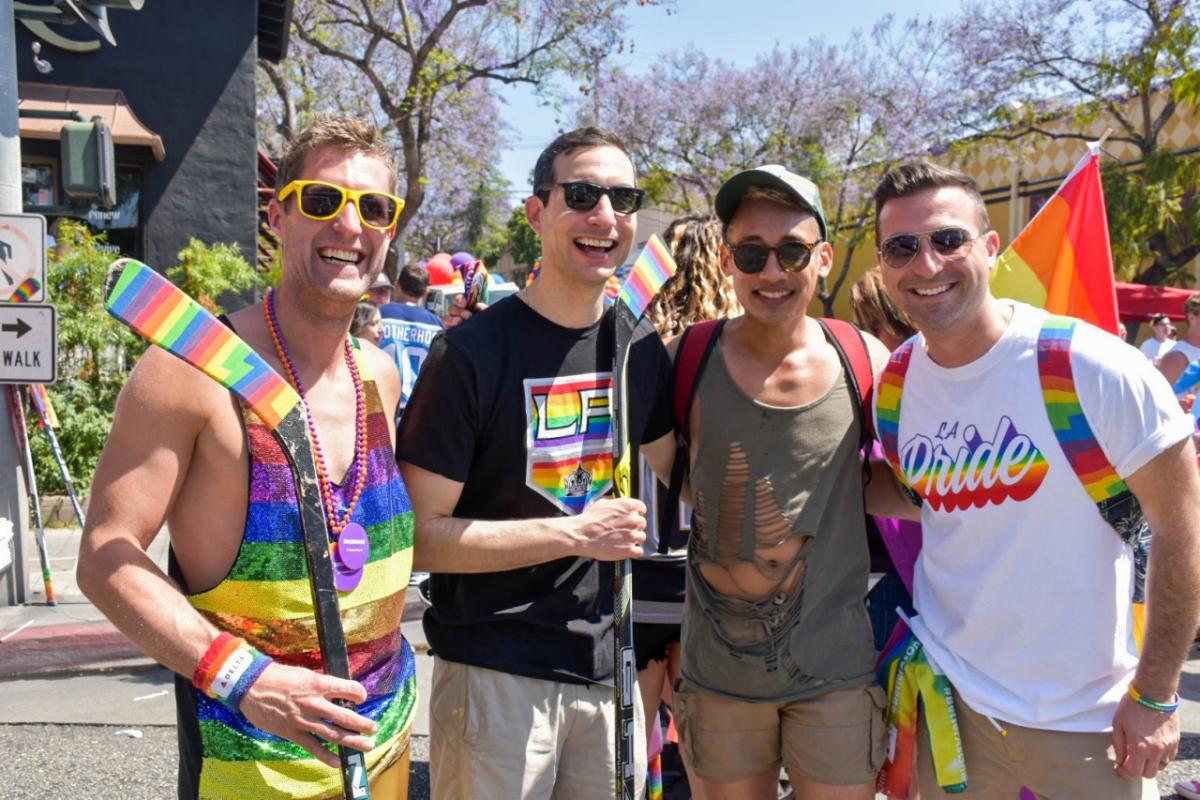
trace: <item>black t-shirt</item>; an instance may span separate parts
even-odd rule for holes
[[[398,458],[464,484],[454,516],[469,519],[513,520],[576,514],[611,489],[611,421],[609,402],[613,354],[610,311],[601,323],[581,330],[560,327],[536,313],[517,297],[510,297],[435,339],[398,431]],[[530,677],[578,683],[610,682],[613,674],[612,607],[613,565],[582,558],[565,558],[530,567],[496,573],[432,575],[430,587],[433,605],[424,616],[424,632],[433,651],[444,659]],[[670,362],[655,329],[644,321],[634,334],[628,369],[630,442],[649,443],[671,432]]]

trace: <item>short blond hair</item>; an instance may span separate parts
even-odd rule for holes
[[[390,178],[389,191],[394,191],[397,181],[397,169],[393,150],[373,123],[349,115],[334,113],[324,113],[316,116],[311,123],[286,145],[280,161],[276,182],[276,193],[301,176],[305,159],[311,153],[329,146],[350,153],[361,153],[377,157],[383,161],[388,170]]]

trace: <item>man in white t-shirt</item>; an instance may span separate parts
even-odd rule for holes
[[[1170,384],[1177,381],[1189,364],[1200,358],[1200,291],[1189,296],[1184,304],[1184,313],[1188,328],[1186,334],[1173,344],[1169,351],[1161,356],[1158,365]]]
[[[1045,798],[1141,798],[1141,778],[1151,778],[1173,758],[1178,747],[1177,682],[1200,616],[1200,519],[1200,487],[1189,421],[1152,365],[1103,330],[1078,322],[1069,346],[1075,391],[1100,448],[1136,497],[1154,534],[1144,645],[1140,661],[1134,643],[1131,607],[1133,552],[1101,514],[1065,455],[1047,414],[1038,368],[1037,345],[1045,311],[991,296],[988,280],[1000,245],[975,184],[968,176],[924,162],[891,169],[876,190],[877,238],[885,287],[919,329],[898,395],[877,394],[876,421],[893,419],[900,478],[921,497],[924,547],[916,566],[912,630],[954,689],[967,775],[966,797],[1016,799],[1023,785]],[[918,736],[918,773],[922,798],[949,797],[938,785],[924,736]]]
[[[1171,324],[1166,314],[1156,313],[1151,318],[1151,324],[1153,335],[1145,340],[1140,346],[1140,350],[1147,359],[1157,365],[1161,359],[1177,343],[1169,335]]]

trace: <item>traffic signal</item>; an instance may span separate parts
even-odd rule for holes
[[[107,124],[99,117],[95,117],[89,122],[66,122],[61,129],[61,148],[60,155],[63,188],[66,195],[74,199],[98,200],[103,207],[110,208],[116,203],[115,155],[111,132]]]

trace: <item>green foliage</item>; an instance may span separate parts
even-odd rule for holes
[[[60,422],[57,434],[72,477],[78,487],[89,483],[111,423],[115,402],[132,360],[146,348],[127,328],[102,311],[104,280],[109,264],[118,255],[106,244],[104,234],[93,235],[84,224],[63,218],[55,230],[57,246],[49,255],[47,269],[49,299],[57,307],[58,382],[47,388]],[[30,436],[39,491],[52,492],[65,490],[44,433],[27,409]]]
[[[1116,165],[1106,165],[1102,174],[1115,271],[1119,280],[1140,282],[1148,278],[1155,284],[1162,282],[1179,286],[1191,286],[1195,278],[1189,271],[1178,267],[1196,255],[1200,241],[1200,200],[1197,196],[1197,188],[1200,184],[1200,160],[1195,157],[1180,157],[1169,151],[1155,150],[1148,156],[1141,169],[1129,169]]]
[[[178,253],[179,264],[167,270],[167,276],[187,294],[198,301],[213,313],[221,313],[225,310],[216,302],[222,294],[242,292],[256,284],[258,278],[253,266],[243,258],[237,245],[220,243],[210,246],[192,236],[186,247]]]
[[[504,253],[508,252],[517,264],[531,265],[541,258],[541,241],[535,231],[529,226],[523,205],[513,208],[505,227],[474,252],[488,264],[495,264]]]
[[[55,230],[57,246],[48,257],[48,299],[56,305],[58,333],[58,382],[46,388],[60,423],[56,433],[73,482],[85,495],[112,423],[116,400],[133,364],[147,344],[104,311],[103,283],[109,265],[117,256],[102,234],[93,234],[80,222],[62,219]],[[179,255],[180,264],[167,272],[171,279],[215,312],[221,310],[214,300],[222,294],[240,292],[253,285],[256,273],[234,245],[220,244],[209,246],[193,238]],[[46,436],[27,406],[27,423],[39,492],[49,493],[66,491]]]
[[[77,490],[85,495],[112,424],[116,393],[103,392],[88,382],[77,380],[62,380],[48,388],[59,423],[55,431],[70,476]],[[66,493],[46,432],[40,429],[35,416],[27,420],[31,447],[39,493]],[[26,415],[30,416],[30,406],[26,405]]]

